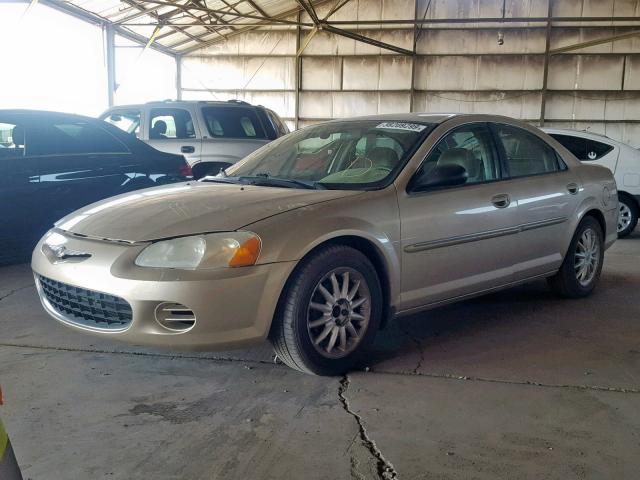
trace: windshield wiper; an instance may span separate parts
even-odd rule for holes
[[[289,188],[293,188],[298,187],[306,189],[325,189],[322,185],[317,182],[307,182],[299,180],[274,177],[270,177],[267,173],[260,173],[253,176],[248,176],[238,177],[242,180],[252,185],[263,186],[271,186]]]
[[[230,177],[205,176],[198,180],[204,182],[220,183],[237,184],[241,183],[238,178]]]

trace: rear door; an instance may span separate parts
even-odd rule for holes
[[[258,148],[270,142],[269,136],[263,123],[259,118],[254,108],[240,105],[206,105],[201,108],[203,131],[203,144],[202,161],[220,163],[233,164]]]
[[[578,205],[578,193],[581,188],[581,181],[578,176],[568,169],[555,150],[541,138],[531,132],[514,126],[496,123],[492,125],[502,156],[506,173],[510,179],[506,182],[513,194],[518,206],[518,220],[520,231],[518,238],[518,260],[514,267],[514,276],[519,280],[552,272],[560,266],[568,246],[567,239],[571,237],[571,232],[567,232],[567,226]]]
[[[38,195],[38,179],[36,160],[25,155],[26,132],[28,125],[28,120],[22,115],[15,115],[10,117],[0,116],[0,264],[11,260],[26,259],[37,240],[47,229],[42,227],[42,216],[47,207],[47,202],[43,202]]]
[[[193,111],[187,108],[169,107],[153,107],[149,109],[146,121],[147,143],[160,151],[182,155],[192,165],[200,160],[202,148],[202,135],[194,121]]]
[[[27,154],[37,160],[39,176],[39,196],[43,199],[46,206],[46,222],[50,225],[67,214],[83,206],[121,192],[130,179],[127,170],[136,171],[131,153],[125,145],[103,129],[89,121],[73,117],[43,117],[34,122],[32,130],[28,133]]]

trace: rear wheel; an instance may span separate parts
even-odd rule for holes
[[[562,265],[558,273],[548,279],[549,284],[553,291],[564,297],[571,298],[579,298],[589,295],[595,287],[599,279],[603,263],[604,251],[603,233],[599,222],[591,216],[587,216],[580,223],[575,233]]]
[[[618,237],[621,238],[630,234],[635,228],[638,222],[639,210],[638,206],[631,196],[624,194],[619,194],[618,198],[619,204],[619,211],[617,229]]]
[[[347,372],[362,358],[362,354],[372,342],[380,323],[382,312],[382,297],[380,283],[375,269],[369,260],[358,250],[345,246],[330,246],[320,250],[304,261],[294,273],[288,283],[270,333],[270,339],[279,358],[290,367],[308,373],[323,375],[339,375]]]

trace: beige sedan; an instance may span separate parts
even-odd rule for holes
[[[560,144],[536,128],[504,116],[403,114],[342,120],[315,125],[290,134],[263,147],[214,178],[133,192],[90,205],[60,220],[35,248],[32,264],[42,304],[51,316],[71,328],[119,340],[174,348],[221,349],[244,346],[269,339],[281,360],[293,368],[316,374],[340,374],[355,366],[379,329],[392,318],[545,277],[553,290],[566,297],[588,296],[599,280],[604,252],[616,239],[617,205],[615,183],[608,169],[582,164]]]

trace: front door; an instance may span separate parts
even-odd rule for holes
[[[466,184],[417,192],[399,192],[399,204],[401,220],[402,276],[401,311],[482,291],[511,282],[516,250],[517,224],[515,193],[501,178],[501,170],[498,153],[491,133],[486,123],[474,123],[461,126],[446,134],[435,146],[425,159],[417,174],[427,174],[439,166],[455,164],[464,167],[468,176]]]
[[[175,154],[183,155],[190,165],[192,165],[200,160],[202,144],[201,137],[194,122],[191,111],[181,108],[151,108],[147,117],[146,133],[148,138],[147,143],[158,150]]]

